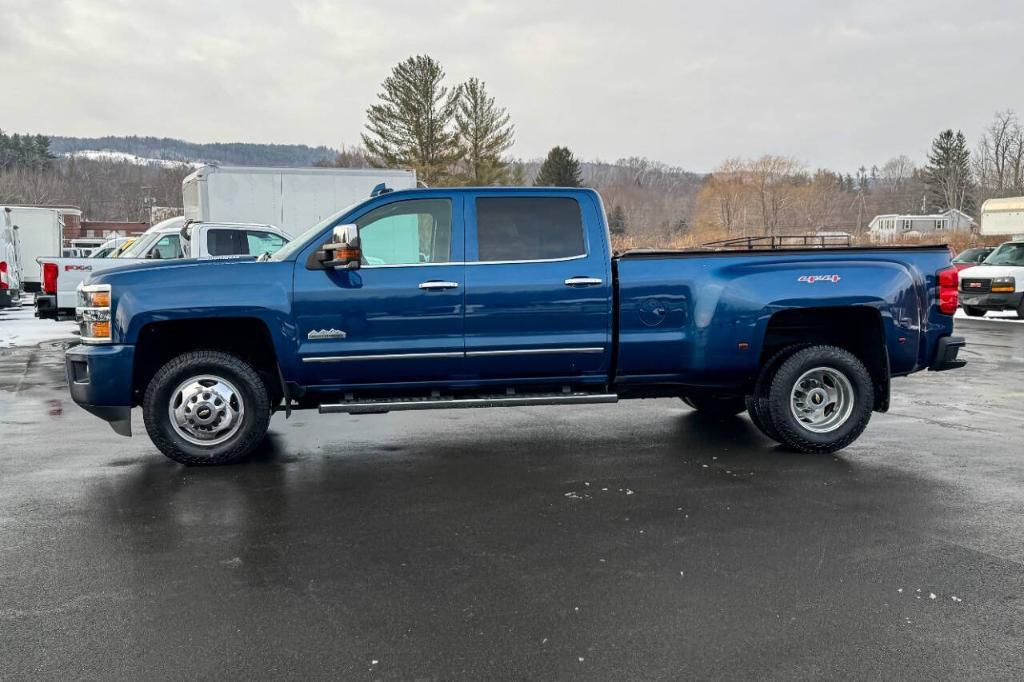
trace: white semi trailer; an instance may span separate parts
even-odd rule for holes
[[[373,188],[381,183],[394,190],[416,188],[416,171],[383,169],[303,168],[283,168],[202,166],[183,180],[184,216],[189,219],[211,222],[245,222],[277,225],[289,235],[294,236],[348,205],[368,198]]]

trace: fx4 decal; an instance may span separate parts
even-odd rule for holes
[[[827,282],[838,283],[842,278],[837,274],[830,274],[828,275],[803,275],[798,278],[798,282],[805,283]]]

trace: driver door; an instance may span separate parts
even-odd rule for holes
[[[358,227],[363,256],[359,270],[321,269],[304,257],[297,259],[294,282],[294,306],[302,374],[307,385],[356,388],[384,384],[441,384],[460,377],[464,369],[464,341],[463,328],[465,287],[464,234],[460,196],[431,195],[425,198],[399,198],[373,205],[352,221]]]

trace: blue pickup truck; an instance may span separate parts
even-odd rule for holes
[[[601,199],[592,190],[543,188],[459,188],[383,192],[316,225],[274,254],[228,261],[184,260],[133,265],[96,274],[79,288],[80,343],[66,353],[70,394],[83,408],[110,422],[117,433],[131,436],[131,409],[141,405],[148,436],[165,455],[184,464],[217,464],[241,460],[264,439],[272,412],[301,409],[360,414],[419,409],[610,403],[629,398],[678,397],[697,410],[720,416],[746,412],[764,434],[799,452],[829,453],[847,446],[863,432],[873,412],[888,409],[891,379],[919,371],[955,369],[963,340],[952,336],[958,279],[945,247],[612,252]]]

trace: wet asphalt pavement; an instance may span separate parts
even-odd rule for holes
[[[275,416],[266,448],[248,464],[212,469],[186,469],[163,458],[142,434],[125,440],[68,400],[59,343],[0,350],[0,678],[499,678],[986,678],[1021,679],[1024,664],[1024,325],[957,321],[968,342],[966,370],[897,380],[891,414],[875,416],[865,436],[837,457],[788,454],[760,435],[745,417],[709,423],[675,400],[640,401],[613,406],[452,411],[351,417],[301,413]]]

